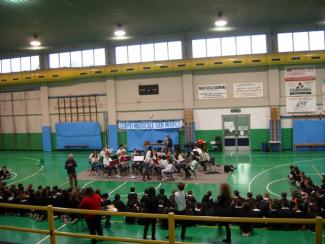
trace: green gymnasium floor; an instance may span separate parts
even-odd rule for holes
[[[281,192],[290,190],[291,186],[287,181],[288,167],[292,164],[298,165],[307,174],[311,176],[315,183],[319,184],[323,173],[325,174],[325,152],[297,152],[267,153],[254,152],[250,153],[223,153],[215,154],[216,161],[221,164],[233,164],[238,169],[227,179],[233,190],[238,189],[244,196],[249,190],[255,194],[268,192],[274,197],[278,197]],[[14,177],[9,180],[8,184],[32,184],[36,187],[38,185],[58,185],[62,187],[69,187],[64,166],[67,152],[44,153],[40,152],[0,152],[0,165],[7,165]],[[255,229],[253,235],[249,237],[242,237],[237,226],[232,226],[232,233],[233,243],[275,243],[279,244],[291,242],[302,243],[312,243],[314,239],[314,233],[307,231],[268,231],[264,229]],[[88,185],[105,192],[114,194],[119,193],[125,198],[131,186],[135,186],[138,193],[142,194],[145,188],[152,185],[157,189],[164,188],[168,196],[176,187],[176,183],[148,183],[118,182],[79,181],[80,186]],[[201,243],[220,243],[225,235],[224,231],[220,233],[216,227],[202,227],[188,228],[186,242]],[[135,225],[126,225],[121,217],[113,217],[112,222],[112,227],[104,231],[108,235],[142,238],[143,226]],[[0,230],[0,241],[16,243],[49,243],[49,237],[43,235],[13,232]],[[23,217],[8,217],[0,216],[0,225],[5,224],[26,227],[47,228],[47,221],[39,222]],[[198,184],[194,181],[186,186],[186,190],[192,190],[199,201],[209,189],[213,192],[214,199],[218,193],[218,186],[214,184]],[[63,231],[87,233],[86,225],[80,221],[74,225],[67,225],[56,219],[56,227]],[[85,171],[88,166],[88,152],[74,152],[78,165],[78,171]],[[57,243],[89,243],[89,240],[57,237]],[[167,235],[167,231],[157,228],[157,239],[162,239]],[[44,168],[38,164],[40,158],[45,158]],[[179,240],[179,230],[177,230],[177,240]]]

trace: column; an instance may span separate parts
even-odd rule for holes
[[[42,135],[43,151],[49,152],[52,151],[51,137],[50,120],[49,111],[48,92],[48,87],[46,86],[41,86],[40,89],[40,102],[41,106],[42,122]]]
[[[108,146],[109,148],[113,148],[113,150],[117,150],[118,148],[118,142],[117,133],[118,129],[117,124],[116,105],[116,101],[115,82],[114,77],[110,79],[106,80],[106,84],[107,92],[106,91],[107,97],[107,102],[108,122],[107,128],[108,134]]]
[[[183,93],[184,113],[184,126],[185,144],[193,143],[195,140],[195,126],[193,118],[194,97],[193,84],[193,79],[192,72],[185,72],[182,74],[183,88]]]
[[[268,86],[269,96],[269,100],[270,106],[279,106],[280,104],[280,94],[281,96],[280,89],[280,78],[279,69],[275,67],[270,67],[268,70],[268,82],[269,88]]]

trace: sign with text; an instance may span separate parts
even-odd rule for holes
[[[285,82],[286,96],[312,96],[316,95],[316,82],[314,81],[287,81]]]
[[[250,83],[234,83],[233,86],[234,98],[246,98],[263,97],[263,83],[261,82],[254,82]]]
[[[286,97],[286,112],[291,113],[293,113],[298,112],[296,113],[303,112],[316,112],[317,108],[316,107],[316,96],[308,96],[304,97]]]
[[[287,81],[303,81],[314,80],[316,79],[316,75],[315,66],[313,65],[308,65],[306,66],[291,66],[285,67],[284,80]]]
[[[198,85],[198,95],[199,99],[226,99],[227,97],[227,85],[225,84],[213,84],[209,85]]]

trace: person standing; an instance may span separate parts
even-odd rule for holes
[[[171,137],[169,136],[171,135],[167,135],[166,139],[167,145],[167,147],[171,153],[173,150],[173,141]]]
[[[67,172],[69,179],[70,187],[73,188],[77,188],[78,185],[77,178],[76,170],[77,164],[72,154],[69,154],[67,159],[65,163],[65,168],[67,171]]]
[[[181,182],[182,183],[178,183],[178,190],[175,194],[176,211],[175,212],[176,215],[186,215],[186,195],[184,191],[185,187],[185,184]],[[184,221],[180,221],[181,227],[181,239],[183,240],[185,239],[186,229],[186,222]]]
[[[82,209],[95,210],[101,210],[101,197],[96,193],[94,193],[93,188],[89,187],[85,189],[84,193],[84,197],[80,203],[78,207]],[[95,215],[85,214],[84,217],[88,227],[89,233],[92,235],[97,235],[95,234],[102,236],[103,232],[101,224],[101,216],[99,215]],[[95,238],[91,240],[92,243],[96,243],[96,242]]]
[[[156,196],[155,189],[154,187],[150,187],[148,190],[148,195],[144,200],[143,202],[144,210],[145,213],[149,213],[153,214],[158,213],[158,200]],[[156,240],[155,234],[156,232],[156,225],[157,219],[153,218],[147,218],[149,219],[145,219],[145,226],[144,230],[143,239],[147,239],[147,235],[149,227],[150,224],[151,226],[152,238],[150,239],[155,240]]]
[[[230,217],[231,215],[230,207],[231,201],[231,194],[229,185],[226,183],[224,183],[220,185],[220,193],[217,198],[216,205],[216,210],[217,216],[226,217]],[[223,242],[227,243],[231,243],[231,234],[230,223],[221,223],[223,224],[219,224],[219,227],[225,226],[226,228],[226,239],[223,240]]]

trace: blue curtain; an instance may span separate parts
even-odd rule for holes
[[[130,151],[134,149],[143,150],[143,145],[145,141],[156,142],[158,141],[156,140],[164,140],[168,134],[172,138],[173,142],[174,145],[179,143],[179,133],[178,129],[158,129],[156,130],[127,130],[127,149]]]

